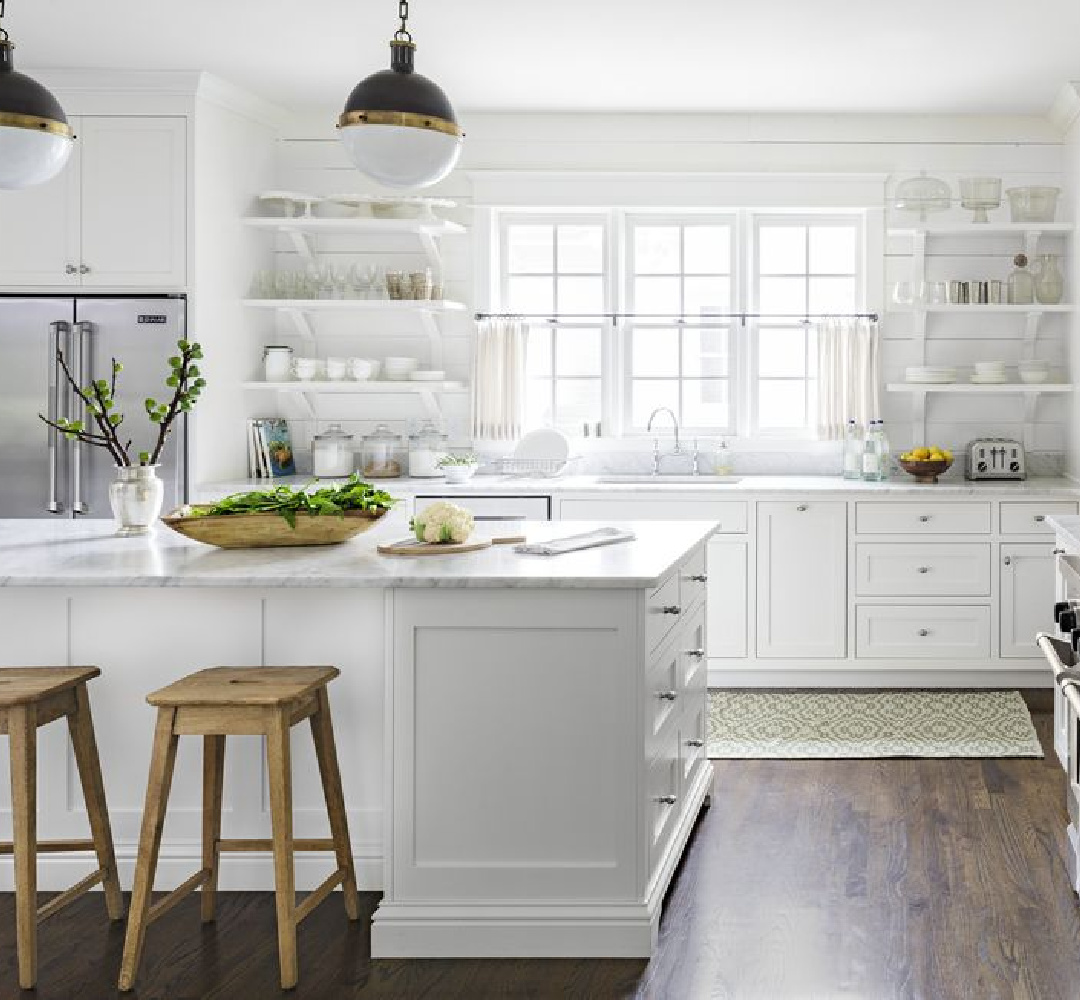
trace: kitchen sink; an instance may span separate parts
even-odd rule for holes
[[[728,476],[677,474],[639,475],[607,475],[599,476],[597,480],[598,484],[649,485],[670,484],[703,486],[722,485],[734,485],[741,482],[742,477]]]

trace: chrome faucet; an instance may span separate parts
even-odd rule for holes
[[[673,424],[674,442],[673,455],[681,455],[682,451],[680,446],[679,425],[678,420],[674,412],[669,407],[658,407],[651,413],[647,424],[647,433],[652,431],[654,421],[659,414],[666,413],[670,416]],[[661,457],[658,437],[654,438],[653,475],[659,475],[660,471]]]

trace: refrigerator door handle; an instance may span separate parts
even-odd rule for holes
[[[48,389],[47,412],[48,420],[54,423],[61,417],[59,410],[60,356],[63,346],[62,341],[70,332],[70,325],[63,321],[57,321],[50,324],[50,334],[48,341],[50,355],[48,367]],[[60,438],[60,432],[53,426],[48,427],[48,469],[49,491],[46,509],[51,514],[63,514],[63,505],[58,496],[58,469]]]
[[[74,353],[76,366],[74,376],[77,383],[80,387],[86,386],[91,380],[91,340],[94,329],[93,323],[84,321],[75,324]],[[75,440],[72,444],[72,465],[73,473],[72,510],[75,515],[83,515],[89,513],[89,508],[82,496],[82,462],[87,444]],[[86,407],[82,400],[72,391],[70,398],[75,420],[82,421],[85,425],[87,421]]]

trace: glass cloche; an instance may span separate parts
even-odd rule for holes
[[[921,221],[925,221],[928,213],[947,211],[950,207],[952,199],[951,189],[946,181],[928,176],[924,170],[917,176],[905,179],[897,184],[893,199],[894,206],[899,210],[917,212]]]

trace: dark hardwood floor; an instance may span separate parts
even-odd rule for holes
[[[703,816],[665,909],[659,950],[653,961],[370,961],[366,923],[348,926],[340,905],[329,901],[304,924],[300,932],[301,981],[296,1000],[550,998],[593,1000],[627,997],[673,1000],[1045,1000],[1080,999],[1080,908],[1066,881],[1064,774],[1051,752],[1049,715],[1035,720],[1048,755],[1044,760],[914,761],[716,762],[712,809]],[[194,896],[166,915],[150,932],[136,997],[142,1000],[245,1000],[278,996],[273,904],[270,894],[223,894],[217,926],[201,930]],[[94,894],[42,926],[40,1000],[114,1000],[124,928],[107,925],[100,897]],[[24,996],[16,988],[12,897],[0,895],[0,1000]],[[378,897],[367,895],[367,914]]]

